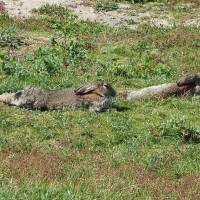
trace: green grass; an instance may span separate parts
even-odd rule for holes
[[[82,110],[76,111],[68,111],[64,110],[47,112],[33,111],[0,104],[0,199],[185,199],[199,199],[200,195],[199,188],[200,152],[198,139],[200,126],[199,107],[200,99],[198,97],[179,98],[172,97],[160,100],[151,98],[143,101],[128,102],[118,97],[113,100],[113,109],[103,113],[96,113]],[[124,28],[111,28],[107,26],[85,21],[78,21],[67,12],[66,18],[62,18],[54,7],[55,11],[53,16],[48,13],[49,7],[40,10],[40,14],[48,14],[35,19],[15,20],[6,16],[0,16],[0,21],[4,30],[15,30],[14,41],[26,41],[28,36],[30,43],[24,43],[16,48],[9,45],[1,46],[0,69],[0,93],[19,90],[28,85],[35,85],[53,89],[71,87],[76,87],[83,83],[101,78],[108,80],[116,90],[123,89],[137,89],[151,85],[174,81],[183,74],[199,71],[199,34],[200,28],[178,27],[166,29],[144,26],[135,31]],[[38,45],[39,38],[47,38]],[[66,12],[62,8],[58,8],[59,11]],[[64,56],[68,63],[64,62]]]
[[[117,10],[119,8],[117,3],[110,1],[112,2],[101,2],[101,1],[97,3],[96,8],[98,11],[103,11],[107,12],[108,11]]]

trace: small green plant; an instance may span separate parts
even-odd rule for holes
[[[14,31],[10,29],[0,29],[0,47],[18,48],[19,46],[23,45],[23,41],[21,40],[17,37],[16,36]]]
[[[142,3],[145,4],[143,3],[154,2],[164,2],[161,0],[125,0],[132,4],[137,3]]]
[[[61,70],[62,66],[62,60],[61,51],[58,50],[60,49],[50,48],[39,48],[39,49],[34,52],[34,53],[27,56],[24,60],[20,60],[19,58],[15,57],[11,57],[4,55],[0,55],[1,61],[0,65],[1,63],[2,71],[3,71],[5,75],[18,77],[22,79],[26,79],[31,77],[46,76],[53,76],[57,74]]]
[[[8,141],[4,135],[2,134],[0,134],[0,149],[1,151],[1,146],[5,146],[8,142]]]
[[[81,45],[73,38],[73,34],[78,31],[77,30],[78,25],[77,21],[77,17],[72,14],[68,9],[60,5],[58,5],[60,6],[47,4],[36,10],[33,10],[33,12],[50,16],[54,16],[53,17],[50,21],[51,27],[52,27],[54,31],[54,35],[51,42],[53,48],[60,52],[62,56],[63,61],[63,66],[73,65],[71,66],[73,66],[77,64],[85,55],[85,51],[81,49]],[[55,63],[51,61],[56,59],[51,59],[51,56],[44,59],[43,58],[44,63],[47,67],[47,70],[49,74],[53,74],[55,69],[56,70],[61,66],[55,65]]]
[[[174,11],[183,13],[187,12],[191,12],[191,8],[186,5],[181,5],[172,9],[174,10]]]
[[[60,17],[68,15],[70,15],[70,11],[66,8],[61,5],[55,5],[57,4],[52,5],[48,4],[46,4],[37,9],[33,9],[32,12],[40,15],[46,15],[51,16]]]
[[[108,11],[117,10],[119,7],[117,3],[110,1],[112,2],[98,2],[96,6],[96,9],[99,11],[103,11],[107,12]]]
[[[180,138],[185,142],[195,142],[199,143],[200,141],[200,131],[193,127],[188,120],[184,117],[176,116],[172,116],[172,117],[164,122],[159,126],[158,125],[158,129],[157,133],[159,133],[158,135],[168,138],[174,138],[178,139]]]
[[[133,25],[138,23],[133,19],[129,19],[128,21],[127,19],[127,24],[129,25]]]
[[[47,15],[51,17],[49,20],[51,27],[54,31],[54,37],[52,37],[52,46],[57,46],[57,48],[61,48],[62,50],[63,62],[63,66],[67,66],[69,65],[68,61],[68,57],[69,41],[71,41],[72,37],[72,33],[76,31],[76,25],[77,25],[76,21],[77,17],[72,14],[68,9],[60,5],[52,5],[46,4],[38,9],[34,9],[33,12],[42,15]]]
[[[54,44],[52,45],[56,44],[62,49],[63,59],[63,64],[64,66],[68,66],[69,65],[68,61],[69,47],[70,46],[68,41],[71,41],[72,39],[72,34],[77,30],[77,26],[76,19],[77,19],[74,15],[70,14],[71,15],[65,14],[67,15],[63,15],[63,16],[51,21],[52,27],[53,28],[55,32],[55,36],[54,36],[52,41]],[[61,40],[56,40],[56,38],[58,38]]]
[[[40,48],[33,53],[35,54],[32,54],[27,57],[27,61],[31,63],[31,65],[33,65],[34,72],[37,74],[47,74],[51,76],[56,75],[60,70],[62,66],[62,59],[61,52],[60,50],[56,48],[51,47],[49,48]]]
[[[67,60],[70,65],[74,66],[81,60],[85,57],[86,51],[82,49],[81,50],[81,46],[77,41],[71,40],[68,48],[67,53],[68,55]]]
[[[24,67],[16,57],[14,57],[4,56],[6,55],[2,56],[2,64],[1,62],[3,73],[4,71],[5,75],[13,76],[17,76],[21,78],[23,78],[27,77],[31,75],[30,72],[30,70],[28,70],[25,68]]]

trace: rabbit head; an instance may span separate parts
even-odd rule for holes
[[[196,74],[189,74],[187,75],[186,75],[182,77],[176,82],[179,87],[185,86],[194,87],[198,84],[199,84],[199,76]]]
[[[103,80],[99,80],[95,81],[89,84],[84,85],[74,90],[75,94],[78,95],[83,95],[87,94],[94,93],[99,96],[101,97],[108,98],[116,96],[116,92],[112,87],[110,84]]]

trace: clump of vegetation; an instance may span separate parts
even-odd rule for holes
[[[68,64],[72,66],[76,66],[76,64],[77,64],[82,60],[85,58],[86,54],[86,50],[84,50],[80,44],[81,43],[76,42],[78,41],[72,40],[71,39],[69,46],[67,50],[67,62],[70,63]]]
[[[56,20],[51,21],[52,27],[55,32],[54,36],[52,39],[52,45],[56,45],[60,48],[62,49],[63,61],[63,65],[66,66],[70,65],[71,64],[73,66],[78,63],[78,61],[84,58],[85,52],[84,50],[81,50],[81,46],[78,42],[78,41],[73,38],[73,33],[77,31],[78,27],[78,25],[76,22],[76,17],[72,15],[65,15],[61,17],[63,18],[59,18]]]
[[[132,19],[128,19],[130,20],[127,20],[127,24],[129,25],[133,25],[138,23],[134,20]]]
[[[125,0],[128,1],[128,2],[133,4],[136,3],[142,3],[155,2],[164,2],[161,0]]]
[[[153,129],[152,133],[158,136],[159,136],[171,139],[170,138],[180,139],[180,138],[185,142],[190,142],[199,143],[200,141],[200,131],[198,130],[190,124],[190,123],[185,117],[181,117],[176,115],[168,119],[160,125],[155,129]]]
[[[61,70],[62,66],[62,59],[61,52],[60,50],[55,48],[50,47],[48,48],[40,48],[34,52],[34,53],[27,57],[26,61],[35,67],[33,67],[35,74],[40,74],[44,73],[44,74],[52,76],[55,75]]]
[[[118,4],[112,1],[105,2],[101,2],[101,1],[96,4],[96,8],[98,11],[102,11],[109,12],[107,11],[117,10],[119,8]]]
[[[58,74],[62,67],[62,56],[60,56],[61,51],[58,49],[53,48],[49,47],[51,48],[40,48],[34,52],[35,53],[29,55],[23,60],[18,59],[17,57],[10,57],[5,55],[1,55],[1,60],[2,69],[5,74],[5,75],[18,77],[22,79],[25,79],[33,77],[44,76],[54,76]]]
[[[53,4],[55,5],[46,4],[40,7],[41,8],[33,9],[32,12],[40,15],[46,15],[51,16],[60,17],[68,15],[72,14],[71,13],[68,8],[61,6],[63,5],[59,5]]]
[[[10,29],[0,29],[0,48],[5,47],[14,48],[18,48],[20,46],[24,44],[24,43],[20,38],[16,37],[16,34],[14,30]]]
[[[73,37],[73,34],[78,31],[78,28],[77,17],[72,14],[68,9],[60,5],[59,6],[46,4],[38,9],[34,9],[33,12],[42,15],[47,15],[51,17],[49,20],[51,27],[54,31],[54,36],[52,37],[51,44],[57,51],[59,51],[63,58],[63,66],[69,66],[67,65],[75,66],[82,60],[80,59],[84,59],[86,52],[76,38]]]

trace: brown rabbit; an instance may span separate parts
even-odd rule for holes
[[[182,77],[175,83],[162,84],[160,85],[143,88],[143,89],[135,91],[131,91],[123,90],[118,92],[119,95],[126,98],[127,100],[138,99],[144,99],[150,97],[158,97],[165,98],[171,96],[178,96],[182,95],[187,94],[191,95],[200,94],[200,77],[196,74],[189,74]]]
[[[71,88],[67,89],[55,90],[50,90],[41,88],[33,87],[28,87],[22,90],[15,93],[5,93],[0,96],[0,101],[8,104],[31,109],[45,110],[66,109],[74,110],[78,109],[85,108],[96,111],[104,111],[110,107],[110,99],[116,95],[116,91],[112,87],[110,84],[102,80],[98,80],[91,83],[82,86],[76,89]]]

